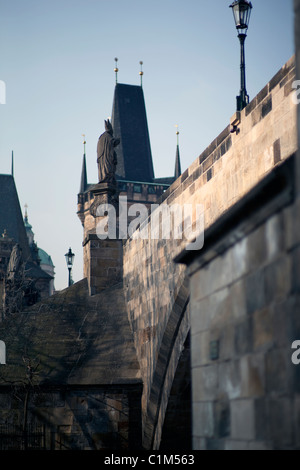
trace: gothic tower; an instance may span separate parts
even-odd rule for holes
[[[118,69],[116,67],[116,83],[114,93],[111,120],[114,138],[119,139],[120,143],[115,149],[117,157],[116,177],[117,189],[117,196],[126,198],[127,204],[127,210],[133,203],[139,203],[145,205],[149,211],[151,205],[156,203],[165,190],[170,186],[181,173],[180,164],[179,148],[177,144],[175,176],[160,178],[155,178],[153,164],[145,103],[142,85],[138,86],[118,83],[117,76]],[[97,293],[98,288],[106,288],[108,283],[114,282],[109,276],[106,283],[103,272],[97,288],[94,281],[97,276],[96,267],[107,265],[96,260],[98,252],[95,248],[96,244],[103,251],[104,244],[100,242],[96,234],[97,218],[92,212],[98,197],[99,184],[88,184],[86,165],[86,155],[84,146],[84,151],[77,210],[77,214],[82,224],[84,231],[83,237],[84,257],[84,277],[88,277],[90,288],[90,294]],[[111,253],[117,253],[118,264],[122,262],[122,243],[118,244],[119,240],[112,240],[112,244]],[[116,272],[115,282],[120,282],[120,266],[116,266],[117,260],[113,259],[112,266],[107,266],[107,273]],[[128,216],[128,224],[132,220]]]

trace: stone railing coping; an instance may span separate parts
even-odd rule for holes
[[[225,148],[221,150],[221,154],[225,153],[226,148],[224,140],[231,135],[232,124],[237,120],[239,122],[246,117],[258,107],[263,101],[273,90],[278,84],[281,88],[286,85],[287,92],[290,91],[291,82],[295,76],[295,56],[293,55],[289,60],[273,77],[269,82],[251,101],[243,111],[234,113],[230,120],[230,124],[222,131],[184,172],[164,193],[158,202],[159,204],[168,198],[176,191],[178,187],[182,185],[186,179],[198,171],[198,177],[202,173],[199,168],[209,157],[215,150],[223,144]],[[266,102],[266,107],[269,105]],[[197,178],[193,178],[194,181]]]
[[[202,249],[193,251],[185,249],[175,257],[174,262],[190,265],[195,258],[201,258],[203,264],[210,262],[212,258],[217,256],[239,240],[243,238],[245,234],[252,230],[259,225],[274,212],[291,203],[295,194],[294,190],[295,182],[294,176],[295,170],[295,153],[270,173],[251,190],[243,198],[230,208],[205,231],[205,242]],[[224,244],[224,239],[229,232],[231,235]],[[265,209],[269,205],[269,210]]]
[[[163,202],[170,203],[174,200],[197,179],[204,173],[207,172],[207,182],[212,177],[211,173],[213,164],[227,152],[232,145],[232,134],[234,125],[238,125],[247,117],[255,111],[256,115],[252,125],[255,125],[272,110],[272,93],[276,86],[285,87],[285,95],[287,96],[291,90],[291,84],[295,77],[295,56],[293,55],[273,77],[269,82],[251,101],[241,112],[235,112],[230,119],[230,123],[210,144],[200,155],[182,174],[161,196],[156,202],[156,204],[162,204]],[[151,218],[151,214],[142,224],[140,228],[143,228]],[[131,242],[130,238],[125,243]],[[260,106],[259,112],[257,111]]]

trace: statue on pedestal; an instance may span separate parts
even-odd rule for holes
[[[11,281],[15,281],[21,274],[21,267],[23,263],[22,255],[22,251],[20,246],[17,242],[13,247],[10,257],[7,269],[7,280]]]
[[[105,121],[105,131],[99,138],[97,146],[97,155],[98,171],[99,183],[108,183],[114,185],[116,185],[115,175],[117,162],[117,158],[116,153],[114,149],[120,143],[120,139],[115,139],[113,136],[113,129],[111,124],[109,120]]]

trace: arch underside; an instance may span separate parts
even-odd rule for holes
[[[189,337],[190,325],[188,280],[186,276],[179,290],[167,323],[161,343],[155,368],[143,431],[143,447],[146,449],[159,449],[161,441],[162,435],[164,436],[163,445],[169,447],[173,439],[174,443],[181,440],[181,430],[186,435],[186,427],[190,431],[189,424],[191,408],[190,389],[190,356]],[[175,410],[177,410],[176,421],[176,427],[172,426],[172,413],[174,415]],[[166,428],[163,434],[163,429],[167,410],[168,408]]]

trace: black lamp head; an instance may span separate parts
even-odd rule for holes
[[[246,0],[235,0],[230,6],[232,9],[235,22],[236,28],[237,29],[239,34],[243,34],[246,35],[249,24],[252,7],[252,3]]]
[[[74,252],[73,254],[71,249],[70,247],[68,253],[65,254],[66,261],[68,269],[72,267],[75,255]]]

